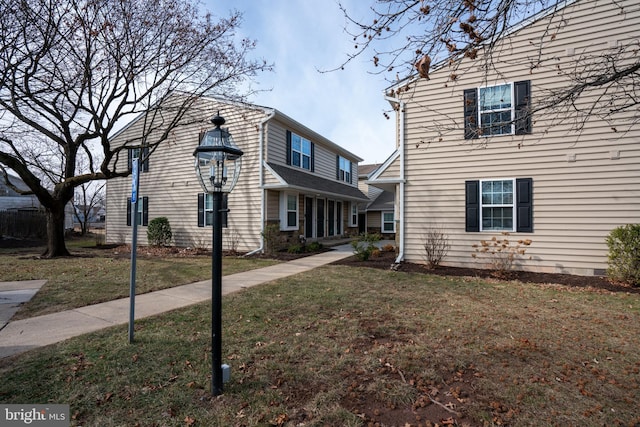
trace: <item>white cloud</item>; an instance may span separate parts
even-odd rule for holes
[[[348,65],[344,70],[322,73],[317,71],[331,69],[340,65],[353,48],[353,42],[344,31],[344,16],[336,3],[296,0],[235,0],[232,7],[221,0],[208,0],[204,5],[218,16],[224,16],[233,8],[243,13],[244,20],[240,30],[244,36],[257,40],[257,47],[253,55],[275,64],[275,72],[258,75],[259,89],[273,89],[267,92],[262,92],[249,100],[254,103],[275,108],[284,113],[364,159],[363,163],[381,163],[395,150],[394,119],[387,120],[382,113],[390,109],[382,94],[387,84],[381,76],[370,74],[371,64],[358,59]],[[369,6],[364,2],[351,0],[351,8],[365,11]]]

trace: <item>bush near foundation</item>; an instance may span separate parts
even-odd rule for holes
[[[167,246],[170,242],[172,238],[172,233],[168,218],[164,217],[158,217],[151,220],[148,225],[147,232],[147,236],[150,246]]]
[[[612,230],[606,240],[609,250],[607,276],[612,280],[635,286],[640,286],[640,224],[628,224],[616,228]]]

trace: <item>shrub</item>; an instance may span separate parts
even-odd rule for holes
[[[158,217],[153,219],[149,222],[147,230],[147,234],[148,240],[150,245],[155,246],[165,246],[169,244],[172,238],[172,233],[170,225],[168,219],[165,217]]]
[[[381,240],[381,236],[378,234],[374,234],[365,233],[361,234],[351,242],[352,247],[355,255],[358,260],[363,261],[368,260],[376,248],[375,243],[380,240]]]
[[[432,226],[427,228],[424,237],[425,260],[426,260],[429,268],[434,268],[438,266],[444,257],[448,254],[450,247],[449,237],[440,226]]]
[[[310,252],[315,252],[320,251],[323,247],[322,243],[315,241],[316,242],[312,242],[308,245],[307,246],[307,250]]]
[[[500,239],[494,236],[491,240],[481,240],[479,244],[472,245],[474,252],[471,257],[478,258],[486,258],[491,268],[495,272],[498,277],[506,277],[508,272],[512,270],[517,259],[524,256],[526,252],[526,248],[533,242],[529,239],[521,239],[514,243],[508,239],[510,233],[506,232],[502,232],[502,238]]]
[[[234,254],[238,253],[238,248],[240,241],[240,235],[238,231],[234,229],[230,228],[229,228],[226,234],[226,238],[227,246],[228,251]]]
[[[613,280],[636,286],[640,286],[640,224],[628,224],[616,228],[612,230],[606,240],[609,250],[607,276]]]
[[[305,252],[305,249],[303,245],[299,243],[292,243],[294,244],[290,244],[286,251],[291,254],[300,254]]]

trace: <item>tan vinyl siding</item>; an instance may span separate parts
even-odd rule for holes
[[[266,154],[265,158],[267,162],[271,162],[286,165],[286,129],[284,125],[273,120],[267,124],[267,134],[266,141],[268,141],[266,148]]]
[[[229,129],[235,142],[243,151],[241,176],[229,199],[229,227],[224,230],[225,235],[234,232],[239,236],[238,250],[245,251],[256,249],[260,243],[260,199],[258,157],[258,138],[257,125],[264,115],[261,111],[242,109],[228,105],[216,105],[210,100],[205,100],[209,111],[204,123],[182,127],[175,130],[169,140],[164,142],[149,158],[149,172],[140,173],[139,195],[148,197],[148,211],[149,221],[157,217],[164,216],[168,218],[174,235],[174,243],[178,246],[211,246],[211,227],[198,227],[198,193],[204,192],[195,176],[193,151],[197,147],[200,130],[213,128],[208,119],[218,107],[226,120],[224,127]],[[126,226],[126,203],[131,194],[131,177],[108,180],[107,186],[106,242],[131,242],[132,227]],[[134,123],[111,142],[115,145],[139,131],[138,123]],[[147,244],[146,227],[140,226],[138,230],[138,241],[142,246]],[[118,162],[126,168],[126,153]]]
[[[400,157],[397,157],[380,175],[377,179],[379,180],[394,179],[398,179],[400,176]]]
[[[270,190],[266,190],[267,197],[266,220],[270,222],[280,221],[279,212],[279,208],[280,204],[279,193],[278,191]]]
[[[405,260],[423,263],[423,233],[429,225],[444,226],[453,247],[443,264],[477,266],[471,255],[473,244],[500,234],[495,232],[465,233],[465,180],[520,178],[533,178],[533,233],[512,233],[513,239],[526,238],[532,240],[522,269],[592,275],[595,269],[606,269],[607,253],[605,238],[614,227],[628,223],[637,223],[640,217],[640,131],[634,120],[634,111],[616,116],[617,132],[606,122],[592,116],[579,132],[575,131],[575,118],[559,111],[546,115],[534,114],[533,135],[496,137],[463,140],[463,89],[530,79],[533,108],[546,98],[549,90],[567,85],[566,74],[575,66],[574,62],[609,50],[611,39],[619,42],[640,36],[640,6],[629,0],[618,3],[582,0],[555,16],[551,24],[545,19],[524,28],[505,41],[502,57],[494,57],[502,75],[491,73],[487,79],[479,69],[480,61],[465,63],[456,71],[456,82],[449,81],[452,70],[446,68],[432,72],[430,81],[419,80],[406,96],[406,117]],[[544,48],[539,58],[536,49],[541,42]],[[620,14],[619,4],[625,7],[625,15]],[[584,99],[580,102],[586,106],[593,99]],[[382,176],[390,177],[391,167]],[[566,55],[573,48],[574,56]]]
[[[270,121],[267,127],[267,138],[268,142],[266,150],[266,161],[286,165],[286,131],[288,130],[298,135],[311,141],[314,145],[314,172],[308,172],[327,179],[336,180],[337,175],[336,166],[336,152],[326,147],[317,139],[301,130],[287,125],[276,119]],[[357,169],[357,161],[349,157],[344,157],[352,161],[352,185],[356,186],[358,178]],[[276,183],[271,180],[269,184]]]

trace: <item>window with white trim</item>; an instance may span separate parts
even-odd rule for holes
[[[531,84],[528,80],[463,90],[464,108],[464,139],[470,139],[500,135],[523,135],[532,133],[531,98]]]
[[[138,201],[136,215],[136,220],[138,225],[147,226],[148,224],[148,197],[144,196],[138,196]],[[132,214],[133,207],[136,203],[132,203],[130,196],[127,200],[127,213],[126,226],[132,226],[134,216]]]
[[[291,137],[291,164],[304,169],[311,170],[311,155],[312,157],[311,148],[311,141],[300,136],[292,132]]]
[[[395,231],[395,225],[394,214],[393,210],[388,212],[382,212],[382,225],[381,229],[382,233],[394,233]]]
[[[351,183],[351,161],[339,155],[339,170],[338,179],[347,183]]]
[[[358,224],[358,204],[355,202],[351,202],[350,205],[350,217],[349,226],[352,227],[356,227]]]
[[[505,179],[501,180],[481,180],[481,207],[480,211],[481,217],[481,231],[514,231],[515,217],[514,179]]]
[[[511,83],[496,86],[484,87],[479,88],[479,101],[480,135],[482,136],[513,134],[513,112],[512,93],[513,87]]]
[[[204,226],[213,226],[213,195],[208,193],[204,193]]]
[[[281,230],[289,231],[298,229],[299,210],[298,199],[298,195],[293,193],[282,193],[281,204],[281,220],[280,218],[281,226]]]
[[[470,232],[493,231],[500,231],[533,232],[533,178],[492,178],[494,179],[473,180],[465,181],[465,231]]]

